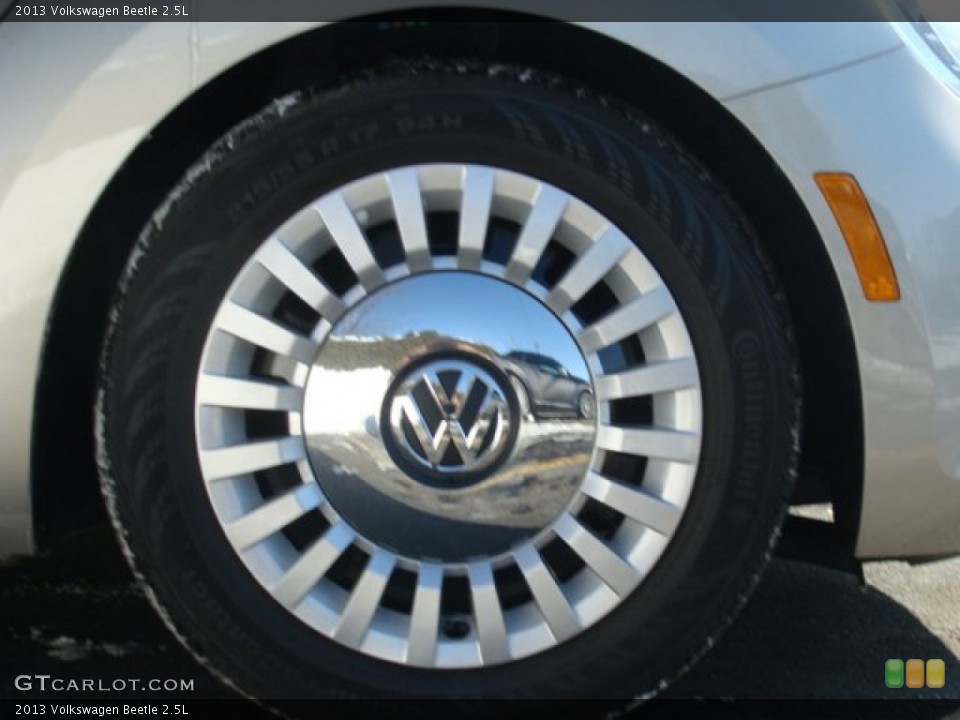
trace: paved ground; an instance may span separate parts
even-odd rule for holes
[[[867,588],[843,573],[776,559],[741,616],[707,656],[667,694],[679,698],[939,698],[945,702],[896,706],[896,715],[936,719],[960,717],[960,565],[960,559],[912,567],[895,562],[867,566]],[[233,694],[208,675],[171,639],[128,578],[108,536],[94,534],[75,543],[58,557],[24,561],[0,567],[0,615],[5,619],[0,634],[0,698],[22,702],[36,695],[14,689],[15,676],[45,674],[65,678],[178,678],[195,680],[191,697],[229,697]],[[884,686],[884,663],[887,658],[942,658],[946,664],[946,686],[941,690],[890,690]],[[893,717],[888,713],[870,712],[862,716]]]

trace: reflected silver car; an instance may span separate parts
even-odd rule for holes
[[[595,405],[591,384],[585,379],[572,375],[569,369],[553,358],[537,353],[513,351],[505,356],[505,367],[518,398],[521,410],[540,416],[558,415],[563,416],[575,415],[584,418],[593,418]]]
[[[442,12],[340,18],[354,22],[24,24],[3,16],[0,75],[0,553],[31,553],[108,516],[139,579],[177,637],[241,690],[255,697],[639,697],[656,693],[703,652],[743,604],[784,528],[785,545],[849,567],[870,558],[943,556],[960,552],[960,210],[960,30],[915,14],[871,23],[616,23],[552,17],[517,23],[522,2],[493,0],[489,13],[450,23]],[[789,506],[831,502],[835,522],[816,526],[816,548],[785,519]]]

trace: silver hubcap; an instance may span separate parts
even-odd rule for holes
[[[587,469],[596,433],[595,425],[576,414],[580,392],[592,392],[587,364],[567,327],[541,303],[513,285],[480,274],[439,271],[404,278],[383,287],[357,303],[330,331],[307,377],[303,425],[312,469],[328,501],[366,540],[408,559],[430,558],[461,564],[479,556],[494,559],[547,527],[569,505]],[[567,405],[568,415],[537,422],[521,414],[511,379],[524,372],[530,387],[540,390],[544,401]],[[564,376],[537,375],[534,365],[521,361],[536,350]]]
[[[513,172],[480,166],[426,165],[366,177],[316,200],[269,236],[236,278],[215,317],[202,358],[196,393],[196,431],[201,469],[214,510],[227,538],[258,584],[313,630],[369,656],[420,667],[464,668],[503,663],[553,647],[595,624],[636,588],[657,562],[679,523],[692,489],[701,445],[701,399],[697,367],[686,326],[659,275],[636,247],[601,214],[557,188]]]

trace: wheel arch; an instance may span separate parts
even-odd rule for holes
[[[863,461],[863,424],[854,341],[837,278],[815,226],[795,190],[754,136],[713,98],[682,75],[634,49],[585,28],[545,21],[536,29],[538,42],[531,45],[528,33],[510,22],[530,17],[496,10],[454,15],[443,11],[406,12],[362,22],[331,25],[291,38],[241,61],[200,89],[170,113],[124,163],[103,192],[79,234],[57,290],[41,362],[34,417],[32,457],[33,498],[38,542],[46,547],[70,531],[105,520],[96,482],[92,413],[94,378],[111,295],[139,231],[188,165],[229,128],[284,93],[301,87],[333,85],[339,77],[394,58],[431,56],[526,64],[568,77],[641,108],[677,137],[734,197],[755,229],[783,284],[794,321],[804,383],[804,447],[799,498],[835,501],[842,542],[836,550],[852,555],[859,520]],[[455,18],[462,21],[439,32],[429,24]],[[604,63],[583,63],[584,53],[603,58]],[[568,52],[574,41],[585,53]],[[624,71],[603,72],[612,63]]]

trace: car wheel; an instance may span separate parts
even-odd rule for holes
[[[582,391],[578,397],[577,405],[579,416],[585,419],[592,419],[595,414],[595,403],[593,395],[588,391]]]
[[[798,395],[786,310],[761,251],[733,204],[668,136],[635,111],[530,71],[431,64],[383,71],[336,89],[286,97],[229,132],[192,167],[146,227],[121,282],[103,358],[98,410],[99,456],[106,499],[132,563],[178,636],[249,694],[260,697],[629,697],[657,690],[702,651],[743,602],[771,551],[797,459]],[[583,418],[539,420],[522,412],[502,359],[517,350],[548,355],[590,384],[597,409]]]
[[[525,385],[521,379],[514,375],[510,375],[509,378],[514,395],[516,399],[519,413],[522,418],[526,418],[533,419],[534,416],[530,398]]]

